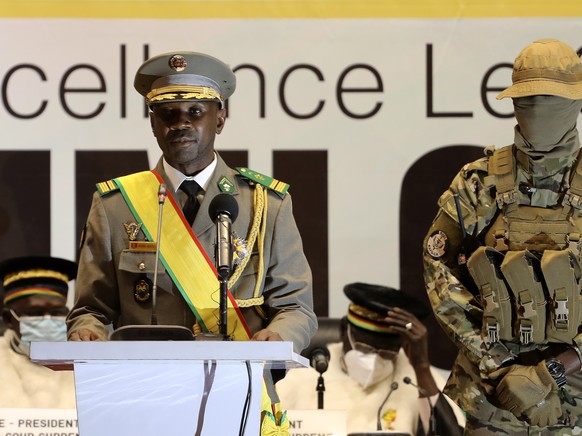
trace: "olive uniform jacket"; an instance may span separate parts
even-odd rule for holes
[[[68,335],[82,328],[87,328],[99,333],[106,340],[110,328],[116,329],[122,326],[151,324],[151,298],[141,302],[135,297],[137,282],[146,278],[152,282],[156,254],[128,250],[129,238],[124,225],[136,221],[120,192],[116,191],[103,195],[95,193],[82,239],[74,305],[68,318]],[[312,282],[311,271],[303,251],[302,241],[292,213],[292,202],[289,194],[282,196],[269,189],[267,219],[264,237],[264,276],[257,278],[259,257],[257,250],[258,240],[250,254],[251,258],[240,277],[230,290],[237,301],[251,299],[258,279],[264,301],[258,311],[256,307],[242,307],[241,311],[252,334],[265,328],[277,333],[286,341],[293,341],[295,351],[299,352],[307,346],[317,327],[317,322],[313,309]],[[219,182],[224,176],[236,186],[233,193],[239,207],[239,214],[231,228],[241,238],[246,239],[252,222],[254,207],[254,183],[227,166],[217,152],[217,166],[211,178],[192,227],[201,245],[207,252],[209,259],[213,260],[216,228],[208,212],[209,205],[214,197],[220,193]],[[180,325],[192,329],[197,319],[162,265],[158,270],[157,293],[157,316],[159,325]],[[155,169],[165,181],[169,192],[176,192],[163,169],[163,162],[161,158]],[[145,240],[145,234],[140,230],[136,240]]]

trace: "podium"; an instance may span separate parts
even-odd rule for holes
[[[31,344],[30,360],[48,367],[62,369],[74,369],[79,433],[83,436],[126,436],[130,435],[149,436],[171,435],[175,436],[258,435],[260,431],[261,398],[263,387],[263,370],[308,367],[309,361],[293,351],[292,342],[224,341],[109,341],[105,342],[35,342]]]

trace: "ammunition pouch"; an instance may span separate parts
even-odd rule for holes
[[[579,282],[581,275],[581,269],[577,258],[568,250],[555,251],[551,250],[546,250],[543,255],[541,263],[549,295],[548,315],[546,330],[546,337],[549,342],[558,342],[571,343],[573,338],[578,334],[578,329],[582,319],[582,299],[580,293]]]
[[[546,313],[546,297],[544,293],[540,261],[530,252],[526,250],[507,252],[501,267],[501,271],[506,279],[514,298],[516,309],[516,329],[519,333],[519,340],[522,345],[528,345],[532,343],[543,343],[545,339]]]
[[[510,296],[502,274],[500,268],[504,256],[498,251],[492,248],[481,246],[472,254],[467,263],[468,269],[479,290],[484,310],[482,329],[482,333],[484,340],[488,345],[500,340],[505,340],[509,341],[513,339],[512,326],[512,304],[510,300]]]
[[[488,175],[485,179],[485,184],[496,192],[496,200],[499,212],[483,236],[484,246],[479,248],[472,254],[467,263],[468,269],[479,290],[483,307],[482,334],[487,344],[501,340],[523,345],[553,343],[572,343],[582,326],[582,152],[571,172],[570,185],[561,204],[545,207],[532,206],[527,198],[519,192],[516,151],[514,145],[495,150],[488,163]]]

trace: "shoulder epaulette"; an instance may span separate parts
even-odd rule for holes
[[[248,168],[242,167],[237,167],[235,171],[238,171],[240,175],[252,181],[268,188],[279,194],[281,197],[285,196],[290,185],[270,177],[257,172]]]
[[[463,166],[462,170],[465,174],[469,174],[476,171],[484,172],[488,171],[488,163],[489,159],[493,154],[495,150],[495,146],[488,146],[483,148],[483,153],[484,157],[478,159],[468,163]]]
[[[488,176],[486,182],[490,185],[494,185],[496,189],[496,200],[499,208],[502,208],[504,204],[506,205],[517,202],[518,196],[518,192],[516,186],[516,162],[513,145],[509,145],[495,150],[491,157],[490,155],[488,166]]]
[[[484,157],[466,164],[464,166],[462,170],[466,173],[470,173],[476,171],[487,171],[488,169],[488,157]]]
[[[119,188],[113,179],[107,181],[98,183],[97,182],[96,187],[101,196],[103,196],[115,191],[119,189]]]

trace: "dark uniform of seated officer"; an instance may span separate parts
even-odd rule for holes
[[[3,304],[2,317],[7,327],[4,336],[0,338],[0,407],[19,408],[75,408],[75,393],[74,380],[72,371],[55,371],[29,361],[30,342],[66,341],[66,329],[65,318],[68,312],[66,305],[69,280],[75,279],[77,267],[75,263],[64,259],[48,257],[23,257],[6,260],[0,264],[0,276],[3,287]]]
[[[126,326],[152,324],[152,281],[157,280],[157,324],[182,327],[189,334],[217,335],[226,323],[229,340],[291,341],[297,353],[305,348],[316,330],[317,322],[313,309],[311,271],[303,251],[302,241],[294,219],[288,185],[246,168],[230,169],[214,147],[215,137],[222,132],[226,122],[225,100],[235,91],[235,75],[227,64],[209,55],[191,52],[174,52],[153,57],[140,66],[135,76],[134,87],[145,98],[150,110],[151,127],[163,155],[153,170],[129,175],[98,184],[87,221],[81,248],[74,306],[68,318],[69,340],[95,341],[108,339],[110,327],[117,331]],[[228,281],[228,321],[219,325],[219,282],[214,268],[217,233],[210,207],[219,195],[238,204],[238,213],[232,224],[235,253]],[[160,241],[160,267],[156,267],[156,248],[160,184],[165,184],[167,199],[164,205]],[[271,410],[279,408],[275,393],[270,390],[272,404],[263,403],[265,426],[281,418],[272,418]]]
[[[346,318],[342,318],[342,342],[328,345],[330,360],[325,375],[325,395],[324,408],[331,410],[346,410],[348,434],[366,434],[380,429],[396,431],[400,434],[424,435],[434,433],[435,422],[438,435],[457,435],[461,433],[455,414],[445,397],[440,391],[435,377],[445,384],[437,372],[432,373],[428,355],[426,327],[419,319],[428,315],[430,308],[421,302],[404,293],[389,287],[360,283],[352,283],[344,287],[345,294],[351,301]],[[316,385],[319,375],[313,368],[292,370],[276,385],[282,401],[288,409],[314,409],[317,403]]]

